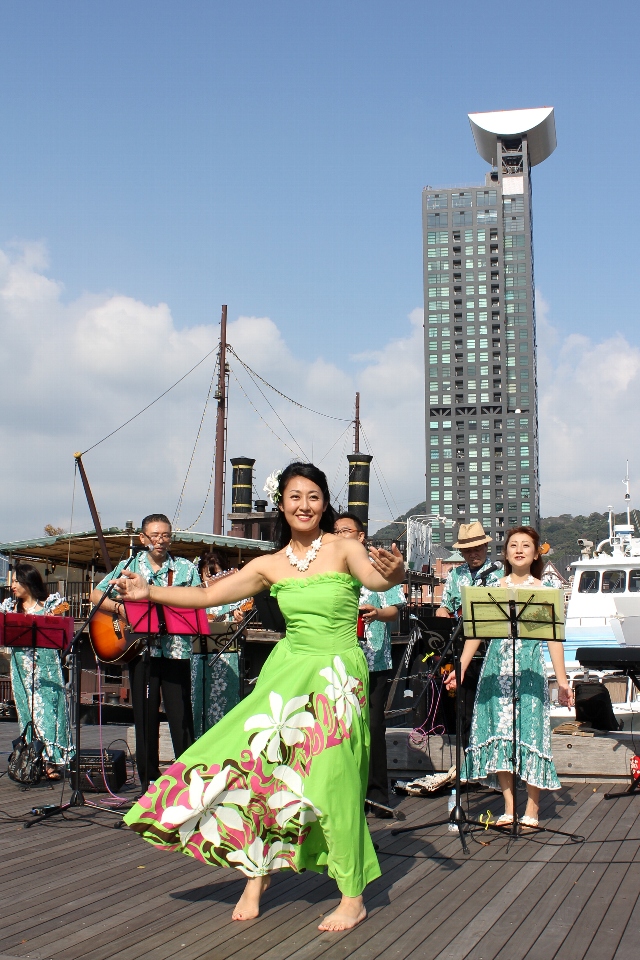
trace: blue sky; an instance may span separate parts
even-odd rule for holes
[[[5,4],[0,15],[0,249],[11,252],[17,244],[42,242],[49,254],[42,272],[60,284],[59,303],[70,305],[84,296],[122,295],[148,305],[168,304],[177,331],[218,323],[221,302],[229,305],[230,317],[270,317],[296,356],[310,363],[320,357],[351,370],[363,365],[362,351],[384,350],[389,341],[409,335],[409,314],[422,304],[421,189],[431,185],[483,182],[486,166],[475,151],[466,113],[473,111],[554,105],[559,148],[534,174],[534,231],[537,285],[560,345],[574,333],[597,342],[618,333],[626,346],[638,347],[636,277],[640,240],[635,223],[638,78],[636,3],[547,3],[507,7],[464,1],[453,6],[411,1],[293,2],[44,2],[26,4]],[[167,383],[158,367],[140,371],[152,395]]]

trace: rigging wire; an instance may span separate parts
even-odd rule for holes
[[[235,381],[252,408],[259,418],[265,425],[276,439],[291,453],[295,456],[299,455],[277,434],[275,432],[257,409],[248,395],[232,368],[230,369]]]
[[[385,501],[390,513],[393,513],[386,496],[384,490],[380,477],[383,479],[390,497],[394,504],[396,509],[395,515],[399,516],[402,512],[398,506],[393,495],[390,487],[380,467],[380,475],[378,472],[375,459],[372,462],[373,469],[382,491]],[[361,423],[360,428],[369,452],[372,455],[372,447],[367,435]]]
[[[330,415],[317,411],[294,400],[272,385],[246,364],[238,355],[233,348],[228,343],[227,350],[232,353],[250,375],[257,378],[266,386],[285,399],[301,409],[308,411],[325,418],[346,422],[352,422],[351,420],[347,421],[347,418],[338,417]]]
[[[303,460],[309,462],[309,458],[302,449],[302,447],[293,435],[287,426],[264,393],[264,392],[254,378],[249,368],[241,361],[239,361],[248,373],[254,384],[267,404],[271,409],[284,428],[298,448],[302,456]]]
[[[83,456],[113,436],[137,418],[171,391],[184,380],[206,360],[212,354],[218,350],[218,343],[205,356],[173,384],[157,397],[138,412],[123,423],[100,440],[82,452]]]
[[[213,371],[199,425],[181,491],[176,508],[174,513],[172,526],[176,526],[178,521],[183,502],[185,490],[193,463],[197,447],[201,434],[212,390],[219,364],[216,363]]]
[[[335,476],[331,485],[332,491],[338,481],[338,476],[343,465],[349,438],[347,433],[344,439],[343,445],[341,449],[341,453],[339,458]],[[349,478],[349,472],[347,469],[347,473],[343,483],[334,499],[338,503],[348,482]]]
[[[350,422],[345,429],[339,436],[322,458],[315,463],[318,467],[326,458],[333,449],[339,442],[347,432],[350,428],[352,424]]]

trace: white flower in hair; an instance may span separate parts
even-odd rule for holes
[[[267,493],[271,502],[274,506],[278,504],[281,499],[281,494],[279,488],[279,480],[282,474],[282,470],[276,470],[267,477],[263,491]]]

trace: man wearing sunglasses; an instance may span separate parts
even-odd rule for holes
[[[192,650],[191,637],[175,635],[155,636],[149,652],[136,657],[128,664],[136,738],[136,763],[143,792],[160,775],[159,762],[160,692],[169,725],[175,757],[180,756],[194,741],[194,732],[191,699],[190,663]],[[139,537],[144,550],[136,555],[128,569],[144,576],[148,583],[157,586],[191,586],[200,584],[200,578],[194,564],[184,558],[172,556],[169,552],[173,529],[167,516],[158,513],[146,516],[142,521]],[[91,600],[95,605],[110,586],[110,581],[117,578],[127,561],[123,561],[96,586],[91,595]],[[121,619],[126,619],[122,601],[106,599],[101,608],[106,612],[116,612]]]

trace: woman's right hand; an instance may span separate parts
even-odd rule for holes
[[[119,578],[109,582],[116,587],[116,589],[123,600],[132,601],[148,601],[150,597],[150,587],[146,580],[139,574],[127,570],[123,570]]]

